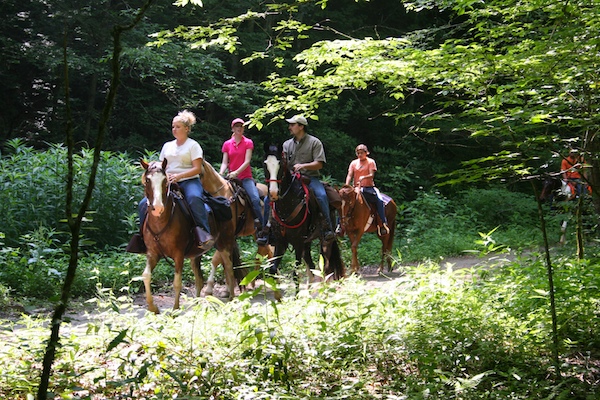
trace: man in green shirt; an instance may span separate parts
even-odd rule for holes
[[[286,119],[290,133],[292,137],[283,143],[283,153],[292,172],[299,172],[304,175],[310,177],[309,187],[313,192],[321,209],[322,213],[325,218],[327,226],[323,230],[323,234],[325,241],[332,241],[335,237],[332,228],[331,218],[329,210],[329,201],[323,184],[320,180],[320,171],[326,161],[325,154],[322,143],[319,139],[307,133],[306,128],[308,123],[305,117],[300,115],[296,115],[289,119]]]

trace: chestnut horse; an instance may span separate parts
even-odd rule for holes
[[[359,271],[359,263],[357,254],[360,241],[365,232],[375,232],[378,236],[382,244],[381,256],[381,260],[378,273],[383,271],[384,263],[387,262],[388,271],[392,271],[392,261],[391,252],[393,243],[395,228],[395,220],[397,212],[397,207],[394,200],[384,195],[385,213],[389,229],[389,234],[382,236],[377,228],[379,217],[375,206],[368,204],[365,198],[359,190],[349,185],[344,185],[339,191],[342,200],[341,213],[340,217],[342,228],[348,235],[351,244],[352,256],[352,271],[356,273]]]
[[[286,161],[282,159],[282,145],[271,145],[265,144],[265,174],[269,187],[269,193],[272,209],[272,228],[275,238],[275,254],[270,267],[270,273],[276,274],[283,255],[290,243],[293,247],[296,261],[296,267],[300,265],[303,258],[306,264],[309,282],[313,282],[315,278],[312,271],[316,268],[311,256],[311,242],[318,238],[320,242],[320,252],[324,260],[324,271],[326,277],[331,276],[335,279],[339,279],[345,276],[345,268],[342,260],[337,238],[328,244],[322,238],[320,226],[323,220],[319,214],[319,208],[318,204],[299,174],[292,174],[287,166]],[[297,291],[299,286],[296,270],[294,268],[293,275]]]
[[[232,231],[227,233],[233,238],[232,248],[217,249],[213,255],[211,272],[207,280],[207,286],[205,290],[205,295],[212,295],[215,281],[216,268],[222,264],[226,269],[233,268],[238,281],[243,277],[245,271],[242,272],[239,267],[239,251],[235,242],[236,237],[253,235],[256,241],[256,236],[254,222],[255,216],[250,202],[242,197],[237,189],[232,183],[221,176],[210,163],[203,161],[200,177],[204,190],[213,196],[222,196],[229,199],[232,212]],[[258,246],[258,254],[264,257],[271,258],[273,254],[271,248],[267,245]],[[262,198],[266,195],[266,185],[262,184],[256,184]],[[228,296],[233,297],[233,292],[230,292]]]
[[[175,269],[174,280],[175,299],[173,309],[178,309],[182,284],[182,272],[185,258],[191,258],[191,264],[195,276],[196,296],[199,296],[203,285],[203,279],[200,267],[201,252],[195,247],[193,232],[194,225],[181,207],[181,201],[176,200],[176,196],[167,180],[166,172],[167,160],[165,159],[162,163],[156,161],[148,163],[143,160],[139,161],[145,170],[142,177],[146,197],[148,201],[148,213],[142,227],[143,236],[146,247],[146,265],[143,275],[146,294],[146,299],[149,311],[159,313],[158,307],[154,304],[151,289],[151,279],[153,270],[161,258],[169,258],[173,260]]]

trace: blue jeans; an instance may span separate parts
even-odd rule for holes
[[[333,229],[332,228],[331,218],[329,208],[329,201],[323,184],[318,177],[311,177],[310,179],[309,188],[312,189],[318,203],[329,227],[329,229]]]
[[[361,189],[364,193],[368,193],[372,195],[372,197],[376,197],[376,205],[378,214],[382,222],[383,223],[387,223],[387,220],[385,214],[385,210],[383,201],[378,190],[374,187],[362,187]]]
[[[184,194],[185,198],[189,205],[192,213],[195,224],[199,226],[207,232],[210,233],[208,218],[208,214],[203,199],[203,188],[199,178],[194,178],[178,182],[178,183]],[[146,218],[148,206],[146,196],[140,202],[138,206],[138,210],[140,221],[141,225]]]
[[[242,180],[242,185],[249,197],[255,217],[255,218],[259,219],[261,226],[265,226],[265,221],[262,210],[261,210],[259,193],[258,192],[255,182],[252,178],[246,178]]]

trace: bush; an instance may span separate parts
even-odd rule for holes
[[[4,172],[0,176],[0,212],[3,216],[3,231],[6,235],[6,245],[17,246],[22,235],[43,227],[53,230],[56,237],[65,242],[67,238],[65,220],[67,157],[67,149],[57,145],[45,151],[36,151],[16,139],[10,142],[12,149],[12,155],[0,159],[0,169]],[[101,159],[91,202],[83,228],[84,238],[101,248],[107,245],[117,246],[127,242],[130,228],[130,216],[136,214],[136,204],[143,196],[139,178],[142,173],[133,163],[127,154],[117,154],[109,152],[102,152]],[[74,156],[74,166],[73,213],[77,212],[86,190],[93,154],[91,150],[83,150]]]

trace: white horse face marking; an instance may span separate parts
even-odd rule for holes
[[[152,190],[152,204],[150,204],[150,209],[153,215],[156,217],[160,216],[163,213],[165,206],[163,202],[162,190],[163,188],[163,183],[166,179],[166,175],[159,173],[154,173],[149,176],[149,178]]]
[[[278,194],[279,190],[277,180],[278,173],[280,168],[280,163],[276,156],[272,155],[268,155],[264,162],[269,175],[267,179],[269,183],[269,196],[272,201],[276,201],[278,198]]]

